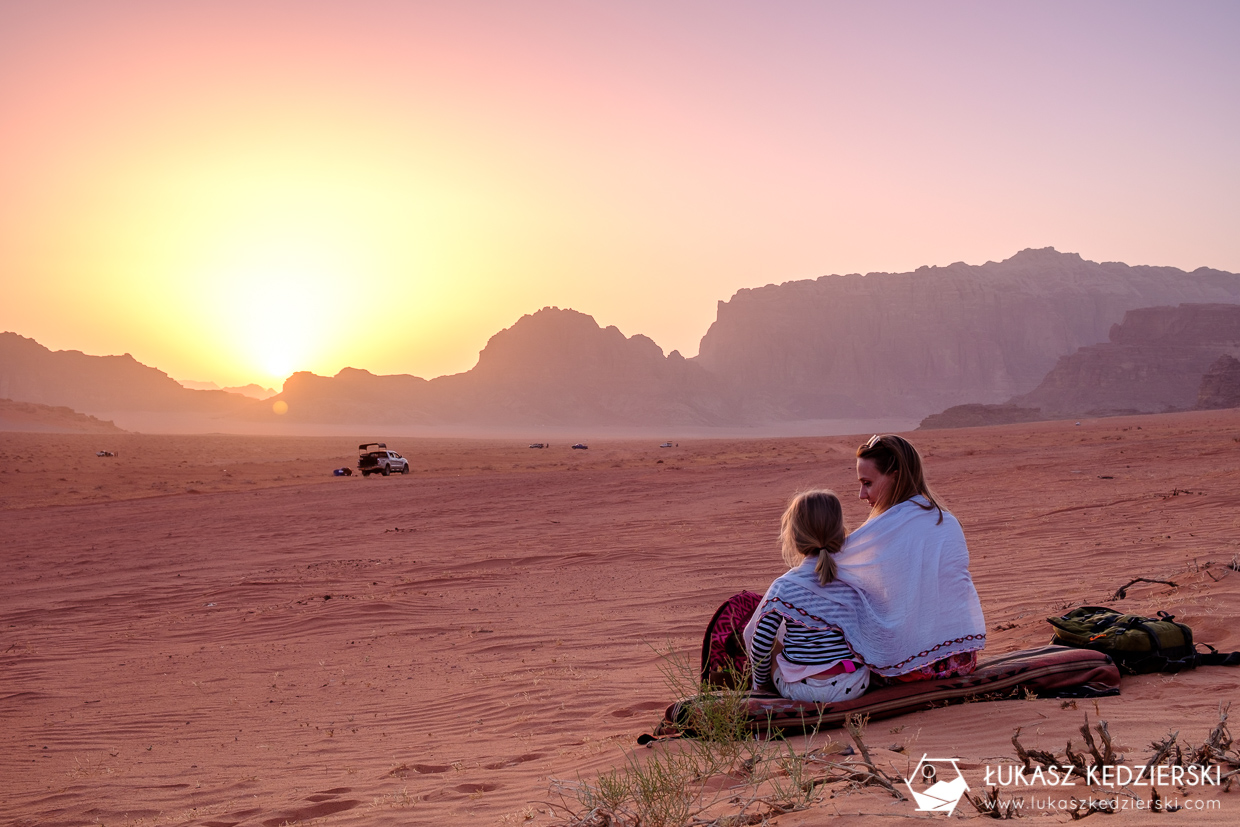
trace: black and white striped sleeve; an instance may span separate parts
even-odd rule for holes
[[[777,613],[772,611],[766,613],[761,616],[756,627],[752,642],[751,661],[751,668],[754,688],[759,689],[770,680],[771,672],[771,652],[779,629],[784,619]]]

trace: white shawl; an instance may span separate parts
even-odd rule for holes
[[[968,570],[968,551],[960,523],[947,511],[938,525],[939,511],[920,507],[927,502],[920,496],[897,505],[869,520],[848,536],[843,549],[836,554],[837,580],[820,586],[812,566],[795,567],[772,584],[744,632],[749,648],[759,615],[772,610],[811,628],[838,629],[856,654],[881,676],[902,675],[951,655],[982,649],[985,644],[985,627],[980,602]]]

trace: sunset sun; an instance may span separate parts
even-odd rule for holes
[[[372,168],[336,147],[322,146],[281,155],[278,145],[228,156],[217,151],[200,156],[164,159],[152,177],[131,183],[126,198],[104,221],[111,237],[126,237],[125,223],[157,234],[158,242],[115,265],[118,276],[135,284],[134,295],[145,301],[179,308],[178,320],[164,334],[229,376],[251,377],[276,387],[295,370],[335,372],[359,331],[382,319],[367,313],[366,297],[400,307],[415,284],[416,267],[395,265],[396,254],[414,233],[400,199],[383,193]],[[95,257],[96,267],[111,264],[107,248]]]
[[[349,296],[344,286],[350,282],[348,264],[322,240],[302,238],[292,240],[291,244],[273,244],[271,248],[248,251],[247,258],[219,274],[217,283],[226,301],[215,308],[216,315],[230,320],[225,340],[236,343],[237,357],[273,380],[282,380],[294,371],[318,362],[350,322]]]

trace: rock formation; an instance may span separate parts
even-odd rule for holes
[[[128,354],[121,356],[91,356],[78,351],[52,351],[33,340],[10,332],[0,333],[0,398],[57,406],[90,413],[123,411],[231,413],[240,411],[253,402],[244,397],[220,391],[201,391],[187,389],[161,371],[142,364]]]
[[[1190,409],[1197,406],[1206,372],[1221,361],[1220,355],[1240,356],[1240,306],[1231,304],[1186,304],[1175,307],[1154,307],[1129,311],[1121,324],[1111,327],[1109,343],[1086,346],[1060,359],[1034,391],[1010,399],[1013,405],[1042,408],[1047,417],[1159,412]]]
[[[919,425],[918,430],[942,429],[972,427],[1039,421],[1046,418],[1039,409],[1025,408],[1014,405],[963,404],[949,408],[942,412],[928,416]]]
[[[438,393],[449,421],[502,423],[507,421],[553,424],[643,425],[648,424],[716,424],[729,418],[721,405],[716,379],[674,350],[666,356],[654,341],[643,335],[624,336],[615,326],[600,328],[592,317],[576,311],[545,308],[493,336],[479,356],[477,366],[468,372],[431,381]]]
[[[277,399],[288,404],[288,417],[294,421],[503,425],[611,425],[716,424],[727,419],[714,378],[675,351],[666,356],[652,340],[639,334],[627,338],[615,327],[600,328],[592,317],[571,309],[544,308],[494,335],[480,353],[477,365],[468,372],[429,380],[409,375],[380,376],[349,367],[331,378],[300,372],[289,379]]]
[[[1202,268],[1189,273],[1173,268],[1092,262],[1048,248],[1023,251],[1000,263],[920,268],[913,273],[834,276],[743,290],[719,306],[717,319],[703,339],[697,362],[724,382],[729,399],[748,419],[765,420],[901,414],[919,416],[963,402],[995,403],[1034,389],[1061,356],[1106,339],[1108,329],[1134,308],[1189,302],[1240,302],[1240,275]]]
[[[0,398],[0,431],[46,432],[65,433],[126,433],[110,421],[105,421],[72,410],[63,406],[51,406],[28,402],[21,402]]]
[[[251,418],[270,419],[273,415],[271,406],[281,401],[288,405],[287,420],[335,424],[355,422],[379,424],[391,423],[430,424],[435,422],[437,414],[429,403],[428,380],[409,375],[376,375],[362,369],[344,368],[331,378],[304,371],[295,373],[285,381],[282,391],[262,408],[251,412]]]
[[[1216,409],[1240,407],[1240,361],[1232,356],[1224,354],[1214,363],[1202,378],[1196,408],[1201,409]]]

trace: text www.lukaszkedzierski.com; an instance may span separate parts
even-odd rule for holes
[[[1058,797],[1051,795],[1032,794],[1028,796],[1014,796],[1009,799],[985,803],[984,810],[1001,810],[1044,812],[1073,812],[1092,811],[1115,812],[1127,810],[1141,810],[1173,812],[1183,810],[1195,811],[1221,810],[1221,802],[1217,799],[1193,798],[1155,798],[1147,799],[1131,796],[1112,796]]]

